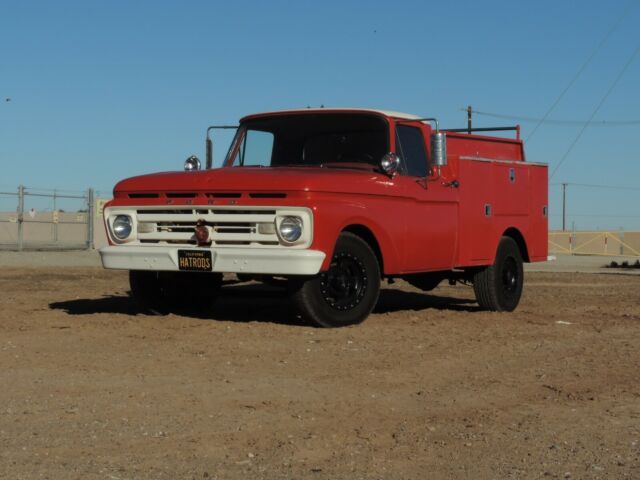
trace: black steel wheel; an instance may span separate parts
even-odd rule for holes
[[[212,307],[217,297],[222,284],[222,274],[218,273],[172,272],[139,271],[129,271],[129,277],[132,297],[145,313],[160,315],[165,315],[171,312],[179,313],[196,314],[205,312]]]
[[[479,304],[484,310],[499,311],[513,311],[517,306],[521,297],[524,281],[523,263],[519,247],[511,237],[502,237],[499,244],[494,264],[483,269],[476,273],[474,277],[474,291]]]
[[[377,303],[380,281],[380,270],[376,256],[369,245],[362,238],[350,233],[342,233],[338,239],[329,269],[314,277],[292,280],[292,300],[304,318],[319,326],[326,327],[337,327],[360,323],[365,320]]]

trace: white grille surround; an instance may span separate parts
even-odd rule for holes
[[[311,209],[304,207],[260,206],[168,205],[164,206],[141,206],[109,207],[104,211],[109,237],[115,245],[162,246],[171,246],[180,247],[197,246],[194,229],[198,220],[204,220],[209,232],[212,248],[273,248],[304,249],[311,245],[313,237],[313,215]],[[303,229],[301,237],[293,243],[284,242],[277,234],[279,223],[287,216],[301,217]],[[124,240],[117,239],[113,234],[112,226],[114,219],[119,215],[130,215],[133,225],[131,236]]]

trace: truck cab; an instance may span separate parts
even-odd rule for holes
[[[114,198],[106,207],[104,216],[110,245],[100,251],[104,268],[129,269],[132,294],[149,311],[163,312],[177,307],[208,308],[218,292],[223,272],[261,279],[278,278],[286,282],[291,298],[303,317],[318,325],[331,327],[359,323],[369,315],[377,301],[381,279],[403,278],[427,292],[444,280],[472,283],[481,308],[512,312],[519,302],[524,282],[522,263],[547,260],[547,166],[526,162],[518,128],[516,138],[477,135],[475,131],[442,130],[436,119],[380,110],[320,108],[255,114],[242,118],[221,168],[212,168],[211,145],[208,140],[205,169],[195,157],[188,158],[183,172],[164,172],[126,179],[114,186]]]

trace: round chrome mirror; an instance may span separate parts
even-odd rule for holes
[[[397,173],[400,167],[400,157],[396,153],[390,152],[385,154],[380,161],[380,167],[384,173],[392,177]]]
[[[185,160],[184,165],[184,170],[187,171],[193,171],[200,170],[201,166],[200,161],[195,155],[192,155]]]

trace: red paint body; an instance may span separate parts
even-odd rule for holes
[[[378,246],[386,276],[487,265],[493,264],[499,240],[506,233],[518,239],[524,247],[523,260],[533,262],[547,260],[547,166],[525,162],[522,140],[448,132],[447,137],[448,165],[431,169],[431,174],[424,178],[399,175],[392,177],[372,170],[295,167],[266,168],[225,166],[221,168],[194,172],[167,172],[131,178],[118,183],[114,190],[114,200],[107,206],[180,205],[297,206],[307,207],[313,210],[313,242],[310,248],[327,253],[322,270],[328,269],[337,237],[345,229],[368,230]],[[395,152],[395,128],[398,123],[420,127],[423,133],[427,150],[432,127],[424,122],[369,110],[368,114],[381,116],[389,123],[389,148]],[[241,122],[281,114],[272,113],[246,117]],[[325,109],[321,112],[347,113],[352,111]],[[278,194],[262,199],[259,194]],[[235,144],[227,158],[233,159]],[[196,194],[190,198],[176,194]],[[307,111],[298,111],[294,114],[305,115]],[[490,205],[490,216],[484,209]],[[318,114],[318,109],[308,112]]]

